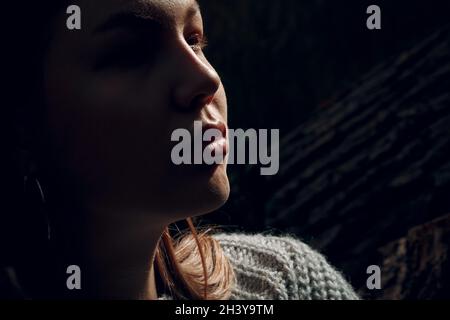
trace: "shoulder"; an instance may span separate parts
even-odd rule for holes
[[[225,254],[229,259],[234,268],[237,282],[232,295],[232,299],[241,300],[328,300],[360,299],[351,286],[340,272],[328,263],[327,259],[321,254],[302,241],[290,235],[276,236],[265,234],[225,233],[217,233],[212,236],[218,240]]]

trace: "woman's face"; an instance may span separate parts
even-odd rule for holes
[[[70,15],[62,12],[54,22],[54,34],[46,57],[45,72],[45,91],[52,155],[57,160],[53,178],[65,180],[65,184],[78,186],[86,197],[97,205],[133,209],[154,214],[176,221],[186,217],[211,212],[224,204],[229,194],[229,185],[226,173],[226,164],[210,167],[189,165],[175,166],[171,159],[171,151],[176,142],[171,142],[172,131],[182,127],[193,133],[194,121],[217,124],[227,123],[227,106],[225,92],[219,77],[202,52],[203,26],[201,14],[195,0],[83,0],[78,3],[81,9],[81,30],[67,30],[66,20]]]

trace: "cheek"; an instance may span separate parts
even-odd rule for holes
[[[163,155],[167,153],[170,157],[169,147],[170,133],[168,127],[170,120],[170,113],[163,89],[149,83],[145,87],[127,79],[108,78],[85,81],[90,77],[82,76],[83,81],[74,81],[56,82],[63,85],[55,85],[51,82],[47,91],[49,104],[49,119],[57,149],[61,151],[61,157],[67,166],[92,184],[102,180],[106,181],[113,179],[135,179],[139,176],[148,176],[144,173],[153,174],[157,171],[161,172],[167,161]]]

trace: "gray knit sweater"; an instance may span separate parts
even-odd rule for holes
[[[344,279],[343,275],[329,264],[324,256],[311,248],[303,242],[291,236],[274,236],[262,234],[220,233],[212,236],[218,240],[234,268],[237,279],[236,285],[232,291],[231,300],[355,300],[360,299],[349,283]],[[172,300],[168,295],[162,295],[159,300]]]

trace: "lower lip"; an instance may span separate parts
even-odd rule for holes
[[[224,161],[222,162],[225,162],[225,157],[227,156],[228,152],[228,142],[225,138],[221,138],[212,142],[206,142],[203,146],[205,151],[207,148],[210,154],[214,155],[222,149],[222,153]]]

